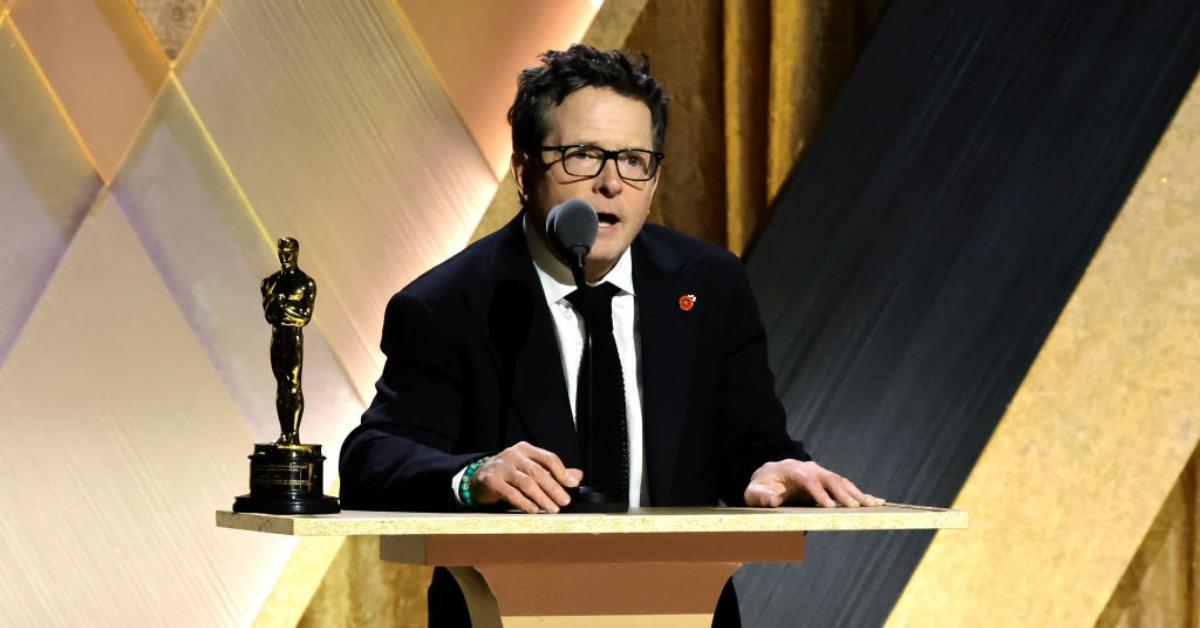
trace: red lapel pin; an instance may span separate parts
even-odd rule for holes
[[[686,294],[679,297],[678,303],[680,310],[685,312],[690,311],[694,308],[697,298],[694,294]]]

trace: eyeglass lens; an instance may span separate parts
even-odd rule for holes
[[[563,166],[567,173],[574,176],[592,177],[599,174],[606,159],[606,151],[598,147],[582,146],[565,149],[563,156]],[[636,149],[629,149],[618,152],[615,157],[618,173],[621,177],[630,180],[647,180],[653,177],[657,166],[657,160],[653,152]]]

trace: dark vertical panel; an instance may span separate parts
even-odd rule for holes
[[[1070,0],[1019,3],[990,0],[895,0],[813,146],[795,171],[747,262],[770,336],[772,359],[793,435],[805,440],[818,460],[892,500],[949,506],[957,493],[1200,65],[1200,3],[1189,0]],[[809,559],[801,566],[755,566],[738,573],[739,589],[747,626],[862,626],[883,623],[931,538],[927,533],[860,533],[810,537]]]

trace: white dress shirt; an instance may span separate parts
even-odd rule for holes
[[[632,275],[631,253],[627,248],[613,268],[598,283],[607,281],[619,289],[612,299],[613,333],[624,379],[629,460],[629,504],[644,505],[643,498],[648,501],[643,444],[641,366],[640,338],[637,323],[637,307]],[[524,227],[526,241],[553,320],[573,419],[576,405],[578,372],[584,344],[584,322],[566,297],[576,289],[570,270],[549,249],[543,240],[531,229],[526,220]],[[460,499],[458,488],[464,469],[453,477],[452,486],[456,500]]]

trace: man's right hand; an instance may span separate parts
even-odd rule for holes
[[[537,513],[541,511],[556,513],[571,502],[565,487],[578,487],[584,473],[579,469],[565,467],[560,458],[555,454],[522,441],[487,459],[471,478],[471,492],[475,502],[482,505],[491,505],[503,501],[527,513]]]

